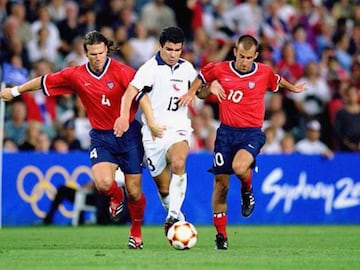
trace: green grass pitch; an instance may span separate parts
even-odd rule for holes
[[[180,251],[173,249],[168,243],[165,237],[161,226],[143,226],[144,250],[129,250],[127,246],[128,226],[94,226],[86,225],[78,227],[57,226],[7,227],[0,229],[0,270],[28,270],[46,269],[73,270],[112,269],[116,270],[127,269],[133,270],[137,269],[156,270],[168,269],[173,270],[177,269],[216,270],[230,269],[289,270],[303,269],[310,270],[345,270],[360,269],[360,226],[267,226],[263,225],[255,226],[228,226],[229,249],[225,251],[214,250],[214,238],[215,232],[213,226],[196,226],[199,234],[196,246],[190,250]]]

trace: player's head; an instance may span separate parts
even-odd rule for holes
[[[257,58],[258,54],[258,46],[259,46],[258,42],[253,36],[249,35],[243,35],[237,40],[236,45],[234,49],[235,61],[235,65],[237,69],[241,72],[248,72],[252,69],[252,65],[255,59]]]
[[[160,45],[160,56],[164,62],[171,66],[175,65],[178,61],[182,52],[184,40],[185,39],[183,30],[181,28],[174,26],[164,28],[160,35],[159,41]]]
[[[105,64],[107,58],[108,52],[112,49],[110,49],[113,45],[112,41],[107,39],[103,34],[97,31],[91,31],[85,35],[83,44],[86,55],[89,61],[90,68],[96,72],[101,72]]]

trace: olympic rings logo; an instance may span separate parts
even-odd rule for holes
[[[90,179],[92,178],[91,169],[86,166],[78,166],[71,175],[64,167],[60,166],[52,166],[46,171],[45,175],[41,172],[39,168],[34,166],[26,166],[20,171],[18,175],[16,184],[18,193],[23,200],[31,205],[33,211],[38,217],[43,218],[45,217],[47,210],[41,210],[39,206],[39,202],[45,196],[52,201],[54,199],[57,189],[52,182],[54,176],[59,175],[63,177],[65,181],[65,185],[70,186],[76,188],[80,187],[79,183],[77,182],[81,174],[86,174]],[[25,190],[25,181],[29,181],[28,175],[34,175],[38,182],[34,184],[30,192],[27,193]],[[59,210],[64,217],[71,218],[73,213],[65,208],[63,204],[59,205]]]

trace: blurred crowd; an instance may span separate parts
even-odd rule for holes
[[[197,69],[212,61],[232,60],[234,43],[241,34],[252,34],[261,42],[259,60],[270,65],[275,71],[292,83],[306,82],[309,91],[298,94],[289,94],[283,91],[266,96],[266,109],[264,129],[268,137],[262,153],[312,153],[317,151],[328,157],[335,151],[360,151],[360,1],[343,0],[337,1],[307,0],[181,0],[111,0],[107,1],[83,0],[74,1],[58,0],[0,0],[0,59],[2,79],[7,85],[18,85],[34,77],[56,71],[66,66],[83,64],[87,61],[82,45],[82,36],[89,31],[96,29],[115,42],[119,50],[112,56],[136,69],[156,52],[158,36],[163,28],[170,25],[179,25],[187,35],[182,57],[192,62]],[[86,151],[89,145],[89,122],[81,103],[76,96],[45,97],[41,91],[23,94],[6,106],[4,136],[4,152],[29,151],[49,152]],[[191,110],[194,133],[191,148],[192,152],[212,151],[218,125],[218,107],[213,97],[203,100],[197,100]]]

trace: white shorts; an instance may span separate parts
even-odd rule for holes
[[[168,162],[166,156],[168,149],[175,143],[183,141],[187,141],[187,142],[190,147],[191,138],[191,134],[193,130],[191,127],[186,129],[172,128],[167,128],[164,132],[163,138],[156,138],[153,140],[150,132],[147,126],[142,126],[143,142],[147,164],[149,170],[152,177],[158,176],[165,168]]]

